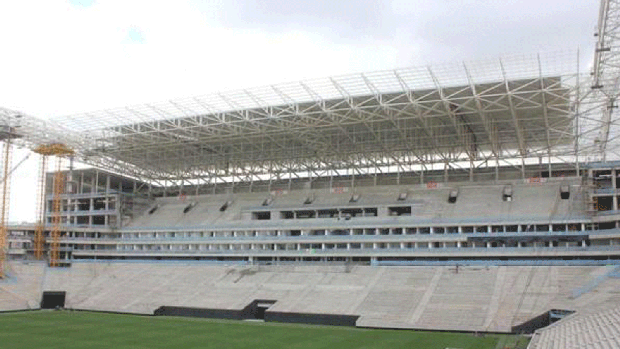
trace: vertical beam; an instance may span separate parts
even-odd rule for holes
[[[500,60],[499,62],[503,77],[508,101],[509,103],[510,111],[513,121],[517,138],[518,145],[521,157],[525,157],[526,153],[524,137],[522,131],[514,102],[512,97],[513,93],[510,87],[510,84],[502,61]]]
[[[491,151],[495,156],[499,151],[499,146],[493,131],[492,130],[492,125],[489,119],[485,113],[483,104],[482,103],[482,99],[479,93],[472,77],[467,66],[463,62],[463,65],[470,87],[472,94],[474,98],[477,112],[492,147]]]
[[[540,55],[537,55],[539,74],[541,93],[543,113],[543,119],[544,117],[546,136],[547,154],[549,158],[549,167],[550,165],[551,150],[550,133],[550,126],[547,107],[546,94],[544,80],[542,70],[542,64],[540,59]],[[549,169],[550,174],[552,169]]]
[[[106,174],[106,179],[105,190],[105,194],[108,195],[110,191],[111,187],[110,176],[109,174]]]
[[[43,253],[45,240],[44,236],[45,216],[46,190],[45,191],[47,156],[45,155],[40,155],[39,164],[39,175],[37,187],[36,217],[36,223],[34,241],[34,253],[35,259],[40,260],[43,258]],[[82,177],[82,183],[83,181],[83,175]]]
[[[579,49],[577,52],[577,70],[578,74],[576,76],[576,90],[577,96],[575,106],[575,112],[574,112],[577,117],[574,118],[575,122],[574,131],[575,138],[574,142],[575,160],[575,168],[577,176],[580,176],[579,153],[580,132],[579,123],[581,92],[579,75],[579,63],[580,65],[579,56]]]
[[[6,276],[5,272],[6,266],[8,248],[7,243],[7,235],[8,231],[7,227],[10,189],[9,183],[10,183],[9,173],[11,154],[11,140],[10,134],[4,143],[3,162],[2,200],[0,203],[0,278],[5,278]]]
[[[53,226],[51,232],[50,261],[50,267],[59,267],[60,251],[60,239],[62,219],[61,215],[62,211],[62,201],[61,196],[63,192],[64,182],[64,175],[61,170],[63,157],[57,156],[56,165],[56,170],[54,176],[54,187],[52,207],[52,214]]]

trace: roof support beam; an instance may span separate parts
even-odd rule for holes
[[[506,90],[507,98],[509,103],[510,109],[510,113],[512,117],[513,122],[517,138],[518,146],[521,156],[525,156],[527,152],[526,153],[525,143],[522,130],[512,96],[512,92],[509,81],[507,78],[506,72],[502,61],[500,58],[499,63],[504,79],[504,82]]]

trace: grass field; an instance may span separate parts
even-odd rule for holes
[[[443,349],[447,348],[482,349],[526,348],[527,338],[515,336],[491,335],[477,337],[470,334],[409,331],[359,329],[355,328],[212,320],[169,317],[152,317],[99,313],[63,311],[38,311],[0,314],[0,348],[81,348],[170,348],[174,349],[197,348],[266,348],[284,348],[291,349],[314,348],[372,348]]]

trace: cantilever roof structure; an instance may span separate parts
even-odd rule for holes
[[[602,149],[597,142],[605,123],[609,129],[607,152],[613,141],[619,139],[616,126],[601,117],[610,99],[593,91],[590,76],[579,73],[578,52],[518,56],[482,61],[407,68],[318,79],[274,85],[157,103],[66,116],[46,121],[0,108],[0,121],[14,129],[20,143],[31,147],[60,140],[75,148],[78,161],[158,185],[230,183],[279,180],[298,178],[409,172],[443,169],[461,170],[521,164],[566,162],[573,165],[588,159]]]
[[[515,56],[482,61],[407,68],[316,79],[142,105],[78,114],[45,121],[0,107],[0,138],[12,136],[16,142],[33,148],[40,144],[61,141],[75,149],[78,161],[157,185],[210,184],[281,180],[299,178],[414,173],[422,180],[426,170],[469,170],[471,181],[473,170],[504,166],[520,166],[523,177],[525,165],[563,164],[577,168],[582,163],[620,159],[620,119],[615,111],[620,97],[620,0],[601,0],[593,69],[585,74],[579,71],[579,52],[571,52]]]
[[[56,122],[93,140],[89,152],[98,154],[98,164],[112,164],[116,172],[131,168],[132,174],[153,180],[203,179],[225,181],[248,181],[297,176],[303,173],[319,176],[345,169],[361,174],[376,173],[377,169],[411,170],[416,166],[496,159],[561,156],[575,153],[576,121],[575,106],[580,96],[577,52],[503,58],[478,62],[407,68],[342,76],[268,86],[152,104],[100,111],[57,118]]]

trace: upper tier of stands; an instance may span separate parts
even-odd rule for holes
[[[363,208],[378,209],[378,216],[359,215],[351,218],[353,222],[362,223],[385,221],[405,221],[409,224],[454,223],[491,224],[497,222],[529,223],[572,220],[582,218],[585,213],[585,202],[579,180],[573,178],[562,180],[531,184],[521,183],[444,185],[432,190],[418,186],[387,186],[347,188],[345,193],[338,190],[307,190],[279,191],[275,194],[257,193],[224,194],[158,198],[151,208],[128,224],[128,229],[179,227],[196,227],[208,225],[214,228],[223,227],[255,228],[266,227],[285,227],[289,225],[307,225],[334,222],[338,217],[320,217],[309,219],[283,219],[280,212],[291,211]],[[411,206],[411,213],[403,217],[389,214],[389,206]],[[570,184],[571,195],[567,201],[560,198],[560,186]],[[253,220],[253,212],[270,211],[270,220]],[[503,200],[503,192],[508,185],[512,190],[511,200]],[[450,203],[448,199],[453,190],[459,190],[456,203]],[[358,197],[354,203],[351,199],[354,195]],[[311,203],[304,203],[311,197]]]

